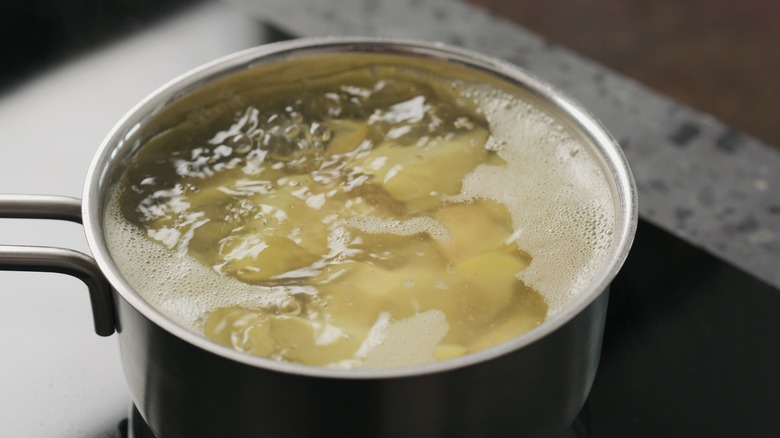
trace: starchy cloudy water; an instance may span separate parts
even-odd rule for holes
[[[587,151],[553,119],[503,90],[438,77],[414,69],[371,65],[303,81],[281,80],[276,88],[217,105],[221,112],[198,112],[151,139],[140,151],[112,197],[106,219],[107,239],[112,256],[129,283],[152,305],[184,327],[237,350],[277,360],[342,368],[400,366],[456,357],[496,345],[537,326],[577,296],[600,268],[610,249],[614,220],[611,193],[604,176]]]

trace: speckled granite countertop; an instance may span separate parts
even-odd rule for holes
[[[641,217],[715,254],[776,287],[780,285],[780,153],[700,112],[692,110],[562,47],[550,44],[540,37],[514,24],[469,5],[453,0],[399,0],[384,2],[372,0],[265,0],[256,2],[232,0],[241,7],[291,34],[303,36],[348,35],[372,35],[426,39],[458,45],[513,62],[549,82],[580,102],[600,119],[620,142],[633,169],[639,192]],[[273,16],[267,16],[265,11],[273,11]]]

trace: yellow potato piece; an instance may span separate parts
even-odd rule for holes
[[[282,316],[275,316],[270,319],[270,332],[278,352],[284,359],[305,363],[310,363],[317,360],[317,349],[315,343],[316,336],[313,322],[302,318]]]
[[[271,334],[271,328],[268,317],[259,320],[245,329],[234,334],[236,345],[243,351],[256,356],[269,357],[273,356],[276,352],[273,338]]]
[[[512,219],[507,209],[504,205],[488,199],[479,199],[470,203],[449,205],[435,212],[432,216],[449,230],[451,237],[448,241],[438,241],[442,252],[454,262],[458,262],[491,250],[505,247],[513,232]]]
[[[353,328],[347,329],[311,321],[301,317],[278,316],[271,319],[271,334],[274,339],[279,350],[279,357],[285,360],[313,365],[328,365],[352,357],[365,336],[365,333]]]
[[[517,256],[503,251],[490,251],[473,257],[456,264],[454,268],[456,273],[473,287],[467,289],[465,299],[469,306],[477,311],[480,320],[489,320],[509,305],[521,282],[516,278],[516,274],[527,266],[524,260]]]
[[[271,195],[263,195],[253,198],[259,210],[254,219],[243,226],[235,229],[227,236],[219,241],[219,255],[222,260],[215,263],[221,270],[245,282],[256,283],[308,266],[329,252],[327,242],[329,230],[322,222],[322,213],[308,204],[316,207],[319,203],[309,203],[311,194],[307,187],[301,184],[293,184],[289,182]]]
[[[255,284],[279,276],[290,271],[306,267],[320,258],[319,254],[312,254],[289,239],[273,235],[249,234],[247,235],[223,239],[221,251],[225,262],[219,266],[221,271],[229,274],[245,282]]]
[[[391,141],[379,145],[360,159],[354,167],[355,170],[373,176],[372,183],[381,185],[393,198],[405,203],[408,213],[415,213],[429,210],[439,206],[443,195],[455,195],[460,191],[462,178],[479,164],[486,161],[488,153],[484,147],[489,134],[485,129],[476,128],[468,132],[456,135],[448,139],[437,138],[430,141],[424,146],[402,146]]]
[[[335,155],[348,153],[353,151],[367,138],[369,131],[369,126],[366,121],[362,121],[346,119],[330,119],[325,122],[325,125],[332,130],[332,136],[325,150],[327,155]]]
[[[344,272],[330,283],[317,286],[328,300],[327,310],[336,323],[370,327],[381,312],[387,312],[395,319],[402,319],[427,310],[442,310],[447,317],[456,319],[464,317],[464,309],[455,287],[452,283],[453,277],[447,273],[445,269],[427,266],[418,262],[411,262],[398,269],[388,269],[366,262],[355,262],[342,265]]]
[[[255,355],[311,365],[327,365],[351,357],[357,349],[366,333],[352,327],[343,329],[301,317],[285,315],[274,315],[268,312],[237,307],[217,309],[209,315],[204,326],[206,336],[219,343]]]
[[[270,357],[275,351],[274,343],[270,333],[269,317],[265,312],[246,309],[238,307],[230,307],[215,310],[209,314],[204,325],[204,333],[210,339],[223,345],[238,349],[251,354],[266,357]]]
[[[498,322],[480,333],[478,337],[468,345],[468,350],[471,352],[479,351],[487,348],[492,347],[516,337],[536,327],[544,321],[547,313],[547,305],[539,293],[525,286],[518,292],[517,297],[518,303],[513,306],[513,311],[503,320]]]

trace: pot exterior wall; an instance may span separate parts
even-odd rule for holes
[[[135,404],[156,435],[162,438],[211,436],[232,437],[310,437],[314,436],[413,437],[488,436],[561,437],[582,407],[592,386],[600,355],[608,295],[606,290],[581,313],[554,332],[532,344],[485,362],[437,373],[386,379],[344,379],[315,377],[277,371],[246,365],[204,350],[173,335],[153,323],[115,293],[121,356],[126,377]]]

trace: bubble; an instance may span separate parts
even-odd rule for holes
[[[231,138],[228,145],[238,154],[246,154],[252,150],[253,146],[253,140],[246,135],[242,134],[239,134]]]
[[[470,130],[474,128],[474,124],[466,117],[461,116],[463,117],[458,117],[453,124],[454,128],[461,129]]]
[[[285,128],[284,133],[287,139],[290,140],[294,140],[301,134],[301,130],[299,126],[295,125],[293,125]]]
[[[310,134],[316,139],[321,142],[326,143],[331,139],[332,135],[332,131],[328,128],[321,124],[316,122],[313,122],[310,127]]]

